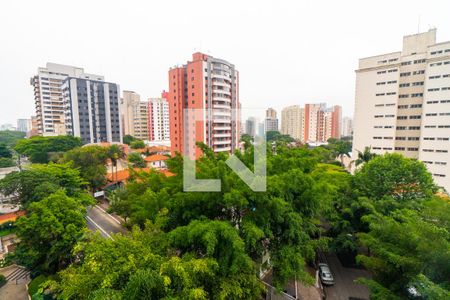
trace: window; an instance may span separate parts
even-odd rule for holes
[[[382,107],[385,105],[383,104],[375,104],[375,107]]]
[[[415,71],[414,70],[413,75],[418,75],[426,73],[425,72],[425,70],[417,70],[419,71]]]
[[[411,74],[411,72],[402,72],[401,74],[400,72],[400,77],[404,77],[412,75]]]
[[[411,96],[412,98],[423,97],[423,93],[415,93],[411,94]]]
[[[405,61],[407,62],[402,62],[401,64],[402,66],[407,65],[411,65],[411,61]]]
[[[411,115],[413,116],[409,116],[409,119],[421,119],[421,115]]]
[[[395,150],[400,151],[404,151],[405,149],[405,147],[395,147]]]
[[[406,140],[406,137],[396,137],[395,140]]]
[[[387,83],[385,82],[377,82],[376,85],[384,85]]]
[[[384,96],[386,94],[384,93],[377,93],[376,96]]]
[[[398,126],[397,125],[396,130],[406,130],[406,126]]]
[[[425,63],[426,59],[422,59],[418,60],[414,60],[414,64],[416,64]]]
[[[410,85],[410,83],[403,83],[398,86],[400,87],[402,88],[403,87],[409,87]]]
[[[420,126],[409,126],[409,128],[407,129],[412,130],[420,130]]]
[[[395,117],[395,115],[385,115],[386,118],[391,118]]]
[[[437,116],[437,113],[427,113],[426,116]]]
[[[403,120],[407,119],[407,116],[397,116],[398,121],[399,120]]]
[[[409,94],[401,94],[400,93],[399,98],[409,98]]]
[[[422,106],[422,104],[414,104],[410,105],[410,108],[421,108]]]
[[[439,75],[435,76],[429,76],[429,79],[437,79],[442,77]]]
[[[397,93],[395,92],[390,92],[386,93],[386,95],[394,95]]]
[[[391,69],[387,71],[390,73],[396,72],[399,70],[397,69]]]
[[[412,86],[423,86],[424,84],[424,82],[422,81],[420,82],[414,82],[413,81]]]
[[[398,105],[398,109],[407,109],[408,107],[408,105]]]
[[[398,82],[395,80],[393,81],[388,81],[387,84],[394,84]]]
[[[377,74],[384,74],[387,72],[384,70],[382,71],[378,71]]]
[[[410,151],[418,151],[418,148],[414,147],[408,147],[407,150]]]

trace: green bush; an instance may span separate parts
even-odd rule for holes
[[[0,274],[0,287],[1,287],[6,284],[7,281],[5,276],[2,274]]]
[[[13,159],[12,158],[0,157],[0,168],[4,168],[11,167],[15,166],[15,163]]]
[[[39,289],[41,284],[45,282],[48,278],[44,275],[40,275],[36,277],[28,284],[28,292],[31,297],[37,293]]]

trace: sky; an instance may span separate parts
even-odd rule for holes
[[[437,27],[437,42],[450,41],[450,0],[406,1],[324,1],[214,0],[118,1],[82,0],[72,1],[28,0],[0,1],[0,123],[16,123],[17,118],[27,118],[35,114],[33,90],[29,82],[39,67],[51,62],[82,67],[88,73],[103,75],[107,81],[118,83],[122,90],[132,90],[140,94],[142,99],[159,96],[162,90],[167,89],[169,68],[190,61],[193,52],[199,51],[232,62],[240,72],[240,97],[243,107],[261,109],[272,107],[279,111],[286,106],[320,102],[343,106],[343,116],[352,116],[354,108],[355,74],[359,58],[402,50],[402,36]]]

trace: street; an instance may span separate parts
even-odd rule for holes
[[[86,217],[88,228],[93,231],[99,231],[102,236],[112,239],[111,234],[114,233],[123,233],[127,230],[121,225],[119,220],[107,213],[107,212],[97,205],[88,208]]]
[[[334,277],[335,284],[333,286],[325,287],[326,299],[329,300],[349,300],[350,297],[358,299],[369,299],[369,291],[367,287],[363,285],[355,283],[354,280],[363,277],[370,278],[370,274],[366,270],[353,268],[344,268],[335,253],[331,253],[321,254],[321,262],[324,262],[328,264]]]

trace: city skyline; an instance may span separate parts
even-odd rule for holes
[[[323,12],[323,17],[332,22],[334,26],[324,25],[308,16],[308,12],[315,11],[323,6],[319,4],[287,3],[276,5],[271,1],[252,3],[241,3],[237,11],[237,2],[221,8],[224,14],[233,17],[233,24],[218,24],[197,36],[173,36],[180,27],[193,28],[209,19],[204,10],[214,9],[215,3],[203,8],[199,5],[192,18],[184,15],[190,4],[181,2],[174,4],[138,4],[131,6],[122,3],[108,8],[108,14],[99,18],[95,12],[103,7],[104,2],[91,3],[92,10],[85,11],[82,5],[73,8],[75,13],[82,14],[94,21],[85,24],[64,22],[64,14],[57,13],[60,9],[49,2],[30,3],[25,11],[21,9],[20,4],[7,2],[0,5],[0,27],[16,29],[5,32],[5,43],[0,52],[1,57],[7,58],[2,64],[0,79],[6,83],[0,103],[3,108],[0,112],[1,123],[15,123],[16,119],[27,118],[34,114],[34,101],[28,79],[35,73],[36,66],[43,66],[48,62],[77,66],[93,72],[105,75],[105,80],[118,83],[125,90],[134,90],[145,98],[158,96],[162,90],[167,89],[167,71],[169,67],[187,61],[193,52],[199,51],[234,62],[239,67],[241,74],[240,98],[244,108],[262,108],[273,107],[280,113],[283,106],[320,102],[343,106],[343,116],[353,116],[355,71],[359,58],[394,51],[400,47],[399,39],[404,35],[416,33],[419,26],[421,32],[437,26],[439,40],[448,40],[450,36],[450,26],[444,10],[435,10],[421,6],[419,0],[406,5],[391,3],[382,24],[376,22],[377,14],[366,15],[360,6],[354,4],[351,10],[341,9],[342,14],[333,14],[333,7],[341,4],[328,2],[329,10]],[[88,29],[95,25],[111,29],[103,36],[96,39],[77,34],[81,29]],[[225,45],[213,32],[227,29],[235,32],[233,44]],[[63,27],[54,27],[55,32],[51,37],[34,34],[59,23],[65,23]],[[43,8],[52,8],[52,18],[43,18],[33,12]],[[133,40],[137,43],[105,43],[118,36],[124,40]],[[166,18],[167,14],[150,14],[149,11],[171,11],[173,18]],[[266,34],[273,36],[273,45],[267,45]],[[385,2],[379,2],[375,10],[383,8]],[[333,71],[324,72],[324,68],[339,71],[339,76]],[[116,22],[118,17],[131,22]],[[252,36],[252,44],[248,43],[248,36]],[[71,47],[60,47],[70,42]],[[250,21],[254,26],[245,26]],[[342,32],[347,34],[342,41]],[[88,42],[93,47],[85,47]]]

